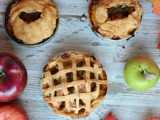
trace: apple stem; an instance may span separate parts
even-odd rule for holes
[[[2,81],[6,76],[4,72],[2,72],[4,71],[0,69],[0,84]]]

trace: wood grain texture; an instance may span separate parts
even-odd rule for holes
[[[54,0],[57,4],[59,9],[60,19],[60,23],[57,31],[54,37],[51,38],[51,40],[43,45],[36,47],[25,47],[18,44],[12,41],[8,36],[5,31],[4,26],[4,20],[5,10],[10,0],[0,0],[0,51],[9,52],[17,56],[22,60],[25,65],[27,69],[28,75],[28,81],[26,89],[23,93],[15,102],[24,108],[27,112],[29,116],[30,120],[68,120],[68,119],[55,114],[51,111],[43,101],[40,86],[40,79],[42,74],[42,70],[46,63],[55,56],[64,52],[69,51],[81,51],[86,52],[93,55],[100,60],[103,66],[106,71],[108,77],[109,87],[107,94],[101,105],[93,112],[87,117],[79,120],[102,120],[107,113],[111,111],[116,115],[119,120],[145,120],[149,117],[156,115],[160,120],[160,81],[151,89],[147,91],[143,92],[136,91],[131,89],[127,87],[124,80],[123,73],[124,66],[128,59],[136,55],[145,55],[149,56],[155,60],[160,68],[160,51],[156,49],[158,41],[157,33],[160,29],[160,17],[152,14],[151,3],[146,2],[145,0],[141,0],[143,8],[143,20],[141,25],[135,36],[128,41],[107,41],[100,38],[95,35],[90,28],[88,20],[81,22],[80,20],[82,15],[85,14],[87,17],[88,4],[88,0]]]

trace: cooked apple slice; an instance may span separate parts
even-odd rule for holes
[[[107,9],[103,7],[98,7],[96,10],[95,14],[96,18],[99,23],[104,23],[108,18]]]

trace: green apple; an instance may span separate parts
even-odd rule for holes
[[[124,77],[127,84],[127,85],[133,89],[138,90],[147,90],[151,88],[156,84],[159,79],[160,75],[160,70],[158,66],[151,58],[144,56],[136,56],[129,60],[125,66],[124,71]]]

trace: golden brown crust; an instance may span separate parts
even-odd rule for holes
[[[52,60],[53,61],[48,62],[43,71],[42,84],[43,97],[45,101],[55,113],[57,113],[61,115],[68,116],[74,118],[78,118],[86,116],[96,108],[100,103],[104,97],[107,91],[107,78],[106,74],[101,65],[95,58],[84,53],[76,52],[69,52],[56,57]]]
[[[11,7],[9,11],[9,13],[7,21],[7,27],[10,27],[8,28],[7,28],[18,40],[25,44],[30,45],[41,43],[43,40],[48,38],[52,36],[57,26],[58,15],[58,11],[56,5],[50,0],[17,0]],[[24,19],[21,18],[21,15],[24,14],[23,16],[25,15],[34,14],[35,13],[39,14],[39,18],[38,18],[33,21],[28,22]]]
[[[142,16],[142,9],[138,1],[139,0],[92,0],[90,1],[89,10],[89,15],[91,26],[92,26],[94,31],[99,34],[103,37],[109,39],[119,38],[120,39],[126,38],[128,37],[136,31],[134,30],[137,30],[141,22]],[[123,11],[125,13],[121,14],[117,11],[116,13],[115,8],[119,8],[117,7],[121,8],[121,13],[123,8],[124,11],[124,8],[127,9],[127,13]],[[112,12],[114,12],[115,16],[114,16]],[[118,18],[118,17],[122,17],[123,18]],[[125,17],[122,15],[126,15]]]

